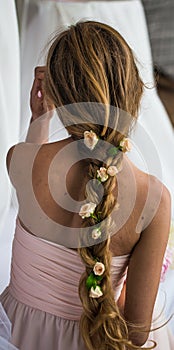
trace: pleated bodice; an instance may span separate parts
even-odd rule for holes
[[[76,251],[42,239],[28,233],[21,225],[17,218],[16,229],[13,244],[12,262],[11,271],[11,278],[9,287],[9,291],[13,297],[24,304],[66,319],[73,320],[79,320],[82,312],[82,307],[78,292],[78,287],[80,278],[85,269],[80,257]],[[115,292],[115,298],[118,299],[126,276],[126,267],[129,256],[112,257],[112,276]]]

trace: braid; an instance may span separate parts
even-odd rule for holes
[[[95,216],[102,229],[102,241],[94,245],[81,248],[78,249],[79,254],[86,268],[85,272],[81,277],[79,285],[79,295],[84,309],[80,322],[80,327],[82,334],[85,334],[84,339],[87,349],[92,350],[112,350],[124,350],[126,343],[127,348],[134,349],[140,348],[135,346],[128,340],[128,331],[126,323],[120,313],[115,301],[114,296],[111,279],[111,262],[112,256],[110,250],[110,240],[109,229],[110,219],[102,225],[103,221],[110,215],[116,206],[116,199],[113,194],[113,190],[116,186],[116,176],[110,176],[107,181],[103,182],[103,197],[95,209]],[[86,283],[87,279],[94,267],[96,262],[96,258],[106,267],[100,284],[103,295],[98,298],[91,298],[87,289]],[[103,163],[95,159],[90,160],[88,173],[90,178],[97,179],[97,171],[102,167],[119,164],[122,155],[120,151],[119,157],[114,158],[106,156]],[[98,198],[98,189],[97,185],[94,185],[93,181],[89,181],[87,190],[88,200],[95,203]],[[89,227],[95,225],[96,221],[94,217],[89,217],[84,220],[81,227]],[[79,149],[82,154],[82,147]]]
[[[86,227],[85,234],[80,236],[80,247],[78,251],[86,269],[81,278],[79,284],[79,294],[83,307],[83,311],[80,322],[80,328],[87,350],[132,350],[141,348],[131,343],[126,322],[122,316],[115,301],[111,278],[111,267],[110,236],[111,214],[117,207],[117,200],[113,193],[114,187],[117,191],[117,183],[116,176],[108,175],[109,167],[120,167],[122,160],[122,148],[121,144],[123,137],[129,133],[137,117],[141,98],[143,91],[143,83],[138,72],[131,49],[119,33],[107,25],[97,22],[90,21],[82,23],[78,23],[57,36],[51,46],[48,54],[45,87],[48,96],[59,110],[59,117],[73,139],[79,142],[79,151],[88,168],[88,182],[86,188],[86,198],[92,204],[93,210],[92,214],[84,216],[82,210],[79,214],[83,217],[82,228]],[[93,152],[89,152],[84,144],[84,132],[91,132],[100,137]],[[102,269],[102,273],[95,274],[97,263]],[[103,170],[106,178],[101,180]],[[97,234],[93,236],[94,226]],[[110,147],[114,152],[109,152]],[[97,289],[98,295],[95,295]]]
[[[117,201],[113,193],[114,188],[117,187],[117,183],[116,176],[109,176],[107,180],[102,182],[104,190],[102,198],[97,205],[95,209],[95,215],[92,215],[84,220],[81,226],[90,228],[88,234],[91,235],[90,227],[96,224],[96,220],[100,227],[102,238],[99,243],[83,247],[78,249],[79,254],[86,268],[80,279],[79,288],[79,294],[83,307],[83,313],[80,320],[80,329],[84,339],[85,344],[88,350],[111,350],[140,349],[140,347],[133,344],[129,339],[127,324],[120,312],[115,300],[111,277],[111,265],[112,255],[110,249],[110,232],[109,228],[111,223],[110,219],[110,215],[117,206]],[[89,169],[88,173],[89,177],[94,179],[94,181],[89,181],[87,193],[88,200],[95,203],[99,200],[99,195],[98,187],[96,183],[98,170],[106,166],[107,170],[111,166],[115,166],[119,167],[123,156],[122,151],[114,157],[108,156],[108,148],[106,151],[106,157],[102,146],[104,162],[95,159],[89,160]],[[105,269],[99,282],[99,285],[102,291],[102,295],[98,297],[91,297],[87,287],[88,277],[94,269],[97,260],[104,265]],[[79,147],[79,152],[84,153],[84,147]],[[100,154],[100,142],[98,142],[99,148],[95,154]],[[82,236],[83,246],[85,240]],[[153,349],[154,345],[151,347],[145,349]],[[121,147],[117,145],[116,149]],[[97,127],[94,125],[93,130]]]

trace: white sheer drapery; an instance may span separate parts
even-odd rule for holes
[[[18,141],[19,134],[20,112],[20,70],[19,47],[19,39],[15,3],[13,0],[6,0],[1,4],[0,15],[0,87],[0,162],[0,240],[3,232],[5,218],[9,208],[10,202],[11,187],[6,170],[6,154],[9,148]]]

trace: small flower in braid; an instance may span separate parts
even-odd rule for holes
[[[102,277],[105,271],[105,267],[103,263],[97,261],[94,266],[93,269],[93,270],[88,277],[86,281],[87,290],[88,288],[90,291],[89,296],[93,298],[98,298],[103,295],[102,288],[101,290],[100,283],[101,281],[103,277]]]
[[[81,207],[79,214],[82,218],[82,219],[87,218],[93,215],[94,211],[95,211],[96,205],[95,203],[90,202],[85,204]]]
[[[91,130],[89,131],[85,131],[84,134],[84,143],[88,149],[89,148],[91,150],[93,150],[97,143],[99,138],[97,137],[96,133],[95,133]]]
[[[119,143],[120,144],[116,147],[112,147],[108,150],[108,154],[111,156],[113,156],[117,155],[119,151],[124,152],[122,153],[129,152],[131,150],[132,146],[130,140],[128,138],[124,137]]]
[[[99,227],[94,229],[93,228],[92,234],[91,234],[93,239],[95,239],[95,240],[99,238],[101,235],[101,228]]]
[[[104,182],[107,181],[107,180],[109,176],[107,173],[107,169],[104,167],[100,167],[99,171],[98,169],[97,172],[97,178],[100,182]]]
[[[129,152],[131,149],[131,144],[129,139],[128,138],[124,138],[120,141],[119,146],[120,150],[125,153],[125,152]]]
[[[107,170],[105,167],[100,167],[99,171],[98,169],[97,172],[97,178],[100,182],[104,182],[107,181],[108,177],[111,176],[115,176],[119,171],[119,169],[115,166],[109,166]]]
[[[92,286],[90,291],[89,296],[93,298],[98,298],[103,295],[103,293],[100,286],[98,284],[95,288],[95,290],[93,286]]]

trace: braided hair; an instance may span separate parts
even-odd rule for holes
[[[110,244],[110,215],[117,206],[117,199],[112,190],[117,190],[117,176],[106,176],[108,181],[101,181],[101,172],[105,169],[105,176],[110,166],[118,169],[121,164],[123,153],[120,145],[123,138],[127,136],[137,117],[140,102],[143,91],[143,83],[139,75],[132,51],[120,34],[108,25],[92,21],[78,23],[57,36],[50,47],[47,60],[47,69],[45,86],[47,94],[56,107],[61,107],[60,118],[73,139],[79,142],[79,151],[85,160],[87,167],[88,185],[86,191],[88,202],[93,204],[93,210],[89,215],[83,216],[82,228],[88,228],[89,236],[82,237],[82,243],[78,251],[86,269],[81,278],[79,284],[79,294],[83,307],[83,311],[80,322],[80,328],[87,350],[115,350],[140,349],[129,340],[127,324],[120,312],[114,298],[114,293],[111,280],[111,253],[109,248]],[[84,139],[86,132],[91,133],[99,138],[95,148],[96,153],[85,148]],[[124,111],[132,118],[122,118],[120,110]],[[109,148],[117,150],[114,154],[108,152]],[[118,127],[118,120],[121,120],[121,127]],[[96,103],[99,109],[93,108]]]

